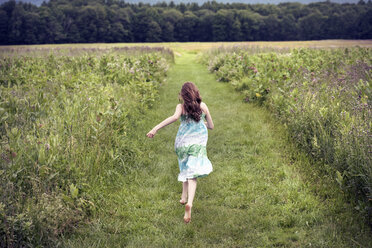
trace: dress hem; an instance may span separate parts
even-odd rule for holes
[[[178,177],[178,181],[181,182],[185,182],[189,179],[202,178],[206,177],[207,176],[212,172],[214,171],[210,171],[209,173],[197,175],[191,176],[182,177],[182,179],[179,175]]]

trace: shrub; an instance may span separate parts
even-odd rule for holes
[[[53,246],[58,245],[58,236],[72,231],[80,223],[96,210],[96,199],[88,189],[92,183],[105,183],[112,180],[113,171],[124,174],[139,156],[131,147],[130,133],[143,112],[155,101],[158,95],[157,90],[166,74],[169,62],[156,51],[155,53],[130,56],[123,54],[108,53],[97,56],[91,53],[73,57],[61,55],[4,57],[0,62],[0,140],[1,144],[0,171],[1,179],[0,210],[0,246],[21,247],[38,245]]]
[[[237,90],[242,92],[246,101],[251,102],[257,102],[267,107],[286,125],[294,141],[313,158],[324,162],[324,170],[338,182],[343,189],[355,195],[359,205],[358,208],[365,213],[371,208],[372,200],[372,176],[370,139],[371,135],[371,90],[372,48],[306,49],[293,49],[285,53],[280,52],[256,53],[234,48],[230,54],[226,48],[221,52],[210,52],[204,60],[209,60],[208,70],[215,73],[218,78],[231,83]]]

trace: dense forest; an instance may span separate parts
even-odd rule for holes
[[[307,4],[315,2],[321,2],[321,0],[212,0],[214,1],[221,3],[235,3],[258,4],[277,4],[285,2],[297,2],[305,4]],[[140,3],[138,2],[146,3],[155,4],[159,2],[164,2],[168,3],[173,2],[176,4],[183,3],[190,3],[197,2],[198,4],[202,4],[211,0],[120,0],[129,3]],[[39,6],[44,2],[48,2],[50,0],[14,0],[17,2],[23,2],[32,3]],[[339,3],[357,3],[361,0],[329,0],[330,2]],[[0,4],[1,4],[10,0],[0,0]]]
[[[65,43],[123,42],[222,41],[271,41],[294,40],[343,39],[372,39],[372,2],[361,1],[357,4],[343,4],[333,3],[329,1],[307,4],[296,3],[266,4],[219,3],[214,1],[207,2],[200,5],[196,3],[180,4],[162,2],[154,5],[140,3],[134,4],[116,0],[52,0],[39,6],[28,3],[20,3],[13,0],[0,5],[0,44],[30,44]]]

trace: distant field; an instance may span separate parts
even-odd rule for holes
[[[183,42],[160,43],[96,43],[74,44],[62,44],[40,45],[26,45],[4,46],[0,46],[0,54],[4,49],[15,48],[36,48],[40,49],[45,48],[62,48],[69,47],[102,48],[118,47],[129,46],[159,46],[171,48],[175,51],[201,51],[215,47],[226,46],[242,45],[247,45],[265,47],[307,47],[322,48],[345,47],[357,46],[366,47],[372,47],[372,40],[321,40],[317,41],[291,41],[269,42],[232,42],[189,42],[181,43]]]

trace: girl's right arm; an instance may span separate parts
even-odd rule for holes
[[[200,105],[202,110],[206,115],[207,125],[206,123],[207,128],[212,130],[214,127],[213,121],[208,108],[207,105],[203,102],[202,101],[201,105]]]
[[[147,137],[152,138],[153,138],[158,130],[178,120],[182,113],[182,105],[180,104],[178,104],[176,108],[175,113],[171,116],[167,118],[157,125],[149,132],[147,133]]]

